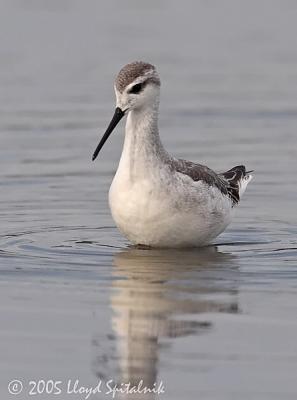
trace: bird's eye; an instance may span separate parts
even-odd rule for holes
[[[133,86],[132,87],[129,91],[129,93],[136,94],[140,93],[141,89],[142,91],[143,85],[142,83],[137,83],[139,84],[136,84]]]

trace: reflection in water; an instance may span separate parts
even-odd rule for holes
[[[237,269],[234,262],[236,257],[216,251],[216,247],[209,247],[202,250],[142,250],[135,248],[130,248],[115,255],[113,273],[114,279],[111,305],[114,312],[112,324],[115,335],[108,338],[109,346],[104,345],[105,354],[100,353],[100,341],[93,341],[96,348],[97,359],[95,367],[97,375],[102,378],[116,377],[118,382],[129,382],[133,385],[137,385],[142,379],[145,386],[153,387],[154,383],[162,379],[158,374],[158,362],[161,352],[169,338],[177,338],[188,335],[205,334],[213,327],[208,315],[203,319],[203,313],[216,312],[222,312],[233,313],[238,312],[237,299]]]

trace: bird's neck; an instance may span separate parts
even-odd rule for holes
[[[156,170],[156,167],[165,162],[168,155],[161,142],[158,129],[158,104],[142,109],[130,111],[128,115],[126,125],[124,146],[120,162],[119,168],[124,169],[128,172],[131,179],[140,178],[144,177]]]

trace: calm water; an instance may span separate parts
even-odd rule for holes
[[[239,400],[297,399],[297,235],[296,218],[297,181],[297,76],[296,29],[297,5],[292,1],[215,1],[109,2],[65,0],[2,0],[0,18],[0,130],[1,134],[0,181],[1,190],[0,285],[1,330],[0,335],[0,398],[10,399],[6,386],[11,379],[22,380],[24,388],[18,399],[84,399],[83,395],[66,394],[67,381],[79,379],[79,386],[95,386],[102,380],[102,392],[89,398],[113,398],[103,392],[107,381],[138,383],[142,378],[147,387],[162,381],[166,390],[163,399]],[[123,140],[123,122],[109,141],[96,163],[91,163],[91,155],[114,110],[113,79],[120,67],[134,59],[144,59],[157,65],[162,79],[160,130],[165,146],[176,156],[198,161],[218,170],[225,170],[242,163],[256,172],[230,228],[216,240],[215,245],[202,250],[176,251],[139,250],[131,248],[115,227],[110,215],[107,201],[108,189],[117,166]],[[61,380],[62,395],[29,395],[29,380]],[[155,399],[154,395],[138,395],[132,399]]]

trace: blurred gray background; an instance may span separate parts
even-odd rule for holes
[[[166,380],[166,399],[270,399],[296,399],[297,348],[296,256],[297,56],[297,2],[290,0],[108,1],[86,0],[0,0],[0,196],[1,232],[0,242],[1,376],[1,398],[7,399],[7,382],[12,378],[33,379],[54,377],[58,379],[79,378],[86,384],[94,382],[104,369],[111,376],[133,376],[134,355],[138,356],[146,377]],[[122,65],[135,60],[143,60],[155,64],[161,76],[160,134],[166,148],[176,156],[200,162],[221,172],[241,163],[256,171],[231,226],[216,242],[220,250],[205,254],[138,253],[127,248],[128,243],[115,228],[108,207],[108,189],[117,166],[123,141],[124,122],[119,125],[94,164],[91,156],[112,115],[115,104],[112,82]]]

